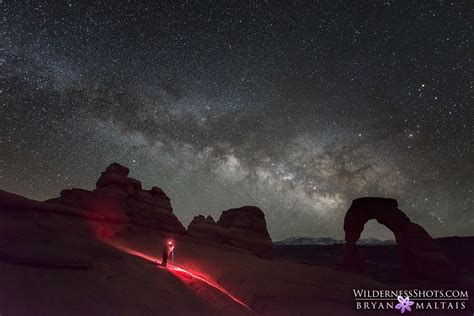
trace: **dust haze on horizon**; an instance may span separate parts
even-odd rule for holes
[[[0,111],[2,115],[0,150],[0,189],[42,200],[58,196],[62,189],[74,187],[91,189],[104,169],[114,161],[130,167],[130,176],[140,180],[145,188],[158,185],[170,196],[175,214],[185,226],[198,214],[219,216],[223,209],[255,204],[265,212],[269,231],[274,241],[293,236],[343,237],[343,217],[353,198],[364,196],[394,197],[411,220],[423,226],[432,236],[473,235],[473,91],[472,21],[468,4],[462,1],[405,3],[390,1],[372,3],[335,1],[274,3],[254,2],[236,4],[176,2],[170,6],[151,2],[127,3],[65,2],[61,4],[37,1],[25,4],[0,2],[3,13],[0,58]],[[393,239],[393,234],[384,226],[369,223],[362,237]]]

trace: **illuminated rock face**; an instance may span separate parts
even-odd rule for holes
[[[344,218],[345,243],[345,250],[344,265],[350,269],[361,271],[365,268],[364,260],[356,245],[357,240],[358,240],[366,222],[372,219],[376,219],[379,223],[384,225],[394,233],[401,255],[401,263],[403,272],[406,276],[422,278],[437,279],[451,279],[454,275],[455,271],[453,266],[441,251],[438,246],[432,238],[421,226],[411,222],[404,212],[399,209],[397,201],[393,199],[370,197],[365,197],[354,200],[351,205]]]
[[[231,209],[223,212],[217,223],[209,216],[205,219],[203,215],[196,216],[188,226],[188,233],[193,236],[200,238],[231,245],[238,247],[259,251],[273,252],[274,250],[272,242],[267,229],[264,213],[258,208],[253,206],[242,206],[244,207]]]
[[[104,215],[106,219],[116,222],[125,223],[130,223],[165,231],[181,233],[185,233],[185,229],[174,214],[170,200],[166,195],[161,188],[154,187],[150,190],[143,190],[140,181],[132,178],[128,177],[129,172],[128,168],[117,163],[113,163],[103,172],[96,184],[96,189],[90,191],[79,189],[73,189],[63,190],[60,197],[49,201],[83,209],[90,210]]]

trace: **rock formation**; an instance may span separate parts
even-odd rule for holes
[[[140,181],[129,177],[129,169],[117,163],[113,163],[106,168],[96,183],[96,188],[92,191],[76,188],[63,190],[58,198],[48,200],[44,203],[17,198],[6,199],[10,201],[22,200],[18,204],[22,206],[31,204],[30,208],[39,211],[43,210],[86,218],[91,230],[100,238],[110,237],[127,229],[135,231],[143,229],[148,229],[174,233],[188,234],[194,237],[252,250],[256,253],[263,256],[274,252],[273,245],[266,226],[265,215],[259,208],[252,206],[246,206],[224,211],[217,222],[210,216],[205,217],[201,215],[195,217],[190,224],[187,231],[173,213],[173,209],[169,198],[161,188],[155,186],[148,190],[143,189]]]
[[[242,206],[244,207],[227,210],[223,212],[216,224],[211,215],[206,218],[201,215],[194,217],[188,227],[188,233],[195,237],[210,240],[215,242],[227,244],[243,248],[266,252],[273,252],[273,244],[267,230],[264,213],[258,207],[250,206]]]
[[[89,191],[81,189],[68,189],[62,191],[59,198],[49,200],[48,202],[61,204],[76,208],[89,210],[102,215],[108,221],[120,223],[130,223],[150,228],[179,233],[185,233],[185,229],[174,214],[170,201],[161,188],[154,187],[150,190],[143,190],[140,181],[132,178],[128,177],[129,169],[117,163],[113,163],[103,172],[96,184],[96,189]]]
[[[108,225],[103,222],[108,222],[116,224],[133,224],[153,229],[176,233],[189,234],[195,237],[253,250],[257,252],[273,250],[273,246],[266,227],[265,217],[262,211],[257,207],[249,206],[224,211],[217,224],[212,217],[196,216],[190,224],[188,233],[174,214],[169,197],[164,192],[161,188],[155,186],[148,190],[143,189],[140,181],[129,177],[129,169],[117,163],[112,163],[102,173],[96,184],[96,188],[92,191],[74,188],[61,191],[60,198],[45,201],[49,204],[66,206],[73,209],[90,213],[101,218],[101,223],[93,222],[93,229],[98,235],[103,237],[110,236],[116,233],[118,229],[123,230],[128,225]]]
[[[402,270],[405,275],[414,277],[443,280],[449,279],[453,277],[455,272],[453,266],[441,251],[438,246],[428,233],[419,225],[412,223],[405,213],[398,209],[398,205],[397,201],[393,199],[370,197],[365,197],[354,200],[351,205],[344,218],[345,243],[345,250],[344,265],[351,269],[359,270],[364,270],[364,261],[356,245],[357,240],[358,240],[366,222],[372,219],[376,219],[380,223],[389,228],[394,234],[400,250]]]

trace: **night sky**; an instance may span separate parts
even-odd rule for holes
[[[87,1],[56,2],[2,0],[1,4],[0,94],[0,189],[43,200],[57,196],[62,189],[76,187],[91,189],[106,166],[115,161],[130,167],[132,177],[141,180],[145,189],[158,184],[171,198],[175,213],[186,227],[195,214],[210,214],[217,218],[222,210],[245,205],[256,205],[264,210],[272,239],[276,240],[291,236],[343,237],[343,216],[353,198],[371,195],[397,198],[404,213],[434,236],[474,234],[473,171],[473,36],[474,6],[468,1],[294,1],[232,1],[155,3]],[[371,221],[362,237],[394,238],[388,229]]]

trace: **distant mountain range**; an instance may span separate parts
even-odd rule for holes
[[[343,244],[345,241],[327,237],[289,237],[289,238],[279,241],[274,242],[274,244],[279,245],[322,245]],[[396,244],[395,240],[381,240],[374,238],[362,238],[356,243],[362,245],[387,245]]]

